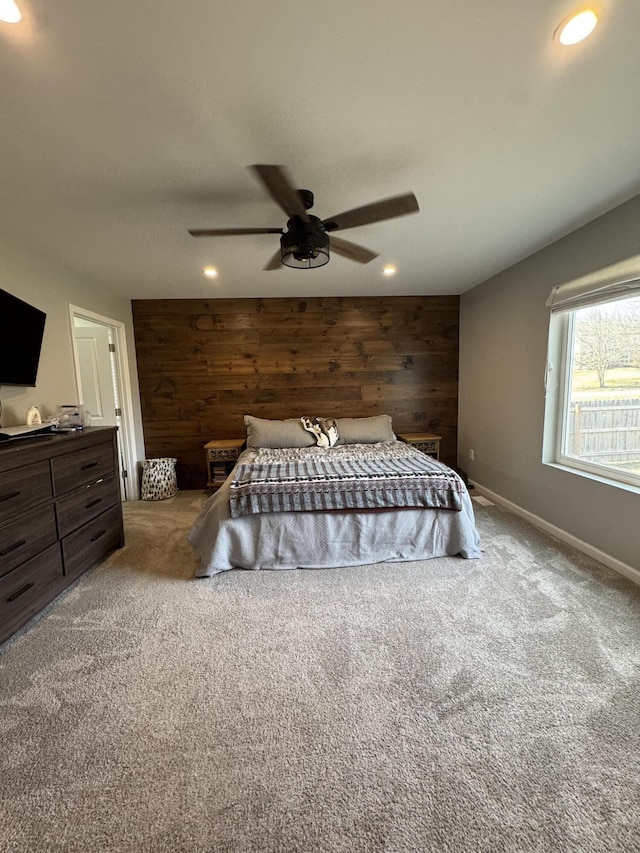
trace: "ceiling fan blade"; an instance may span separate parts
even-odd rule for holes
[[[262,269],[266,271],[275,270],[281,268],[282,264],[281,259],[281,250],[279,249],[268,261]]]
[[[324,220],[323,224],[326,231],[330,231],[355,227],[400,216],[420,211],[417,200],[413,192],[403,195],[392,197],[342,213]]]
[[[364,264],[368,263],[378,256],[378,253],[372,251],[364,247],[338,237],[332,236],[330,239],[330,244],[331,250],[351,260]]]
[[[310,221],[305,206],[296,189],[288,173],[284,167],[275,165],[265,165],[257,164],[249,167],[254,171],[265,187],[270,195],[289,217],[298,216],[305,222]]]
[[[284,233],[282,228],[228,228],[224,229],[189,229],[188,233],[195,237],[216,236],[246,235],[257,234],[269,234],[276,233],[280,234]]]

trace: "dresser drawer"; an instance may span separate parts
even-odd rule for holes
[[[38,462],[38,463],[13,470],[0,474],[0,523],[14,518],[19,514],[49,500],[52,495],[49,461]]]
[[[12,523],[0,528],[0,576],[4,575],[37,554],[57,540],[57,535],[54,510],[52,504],[22,516]]]
[[[57,457],[52,460],[53,487],[55,496],[59,496],[95,481],[100,478],[107,477],[115,472],[113,445],[104,443],[72,453]]]
[[[120,494],[119,483],[115,475],[84,486],[80,491],[59,500],[56,505],[56,514],[58,525],[58,533],[61,539],[120,501]]]
[[[64,569],[67,580],[75,578],[93,566],[99,563],[112,551],[122,545],[123,536],[121,507],[116,505],[62,540],[62,546]]]
[[[55,543],[42,553],[0,578],[0,643],[8,637],[57,596],[64,585],[64,580],[59,543]]]

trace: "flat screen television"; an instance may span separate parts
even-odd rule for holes
[[[0,384],[35,387],[46,318],[45,313],[0,288]]]

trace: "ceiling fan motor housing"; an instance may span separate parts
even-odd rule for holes
[[[330,259],[329,249],[330,241],[322,222],[318,217],[308,215],[309,222],[304,222],[299,216],[294,216],[289,219],[287,225],[287,230],[281,237],[281,260],[284,265],[295,268],[313,268],[325,265]]]

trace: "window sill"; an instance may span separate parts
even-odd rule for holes
[[[568,473],[576,475],[614,488],[623,490],[633,494],[640,495],[640,487],[627,483],[622,482],[605,476],[570,466],[555,462],[543,462],[543,465]]]

